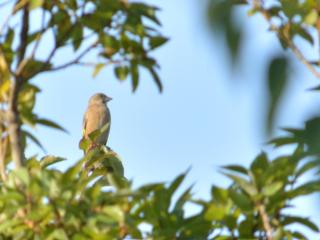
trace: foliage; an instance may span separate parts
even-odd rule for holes
[[[22,168],[10,172],[8,180],[2,184],[0,194],[1,218],[0,236],[4,239],[12,238],[17,239],[116,239],[128,236],[137,239],[148,236],[158,239],[170,239],[174,238],[183,239],[194,237],[206,236],[206,231],[210,231],[210,222],[204,220],[202,215],[190,217],[185,217],[184,210],[185,205],[190,199],[191,188],[187,189],[178,199],[172,209],[171,207],[173,195],[180,186],[186,174],[179,175],[171,184],[161,183],[146,185],[134,190],[130,187],[130,183],[123,179],[122,174],[116,171],[110,172],[108,168],[95,169],[92,173],[88,175],[82,171],[82,164],[87,161],[94,162],[102,159],[109,161],[120,161],[107,153],[94,154],[90,154],[64,172],[47,167],[62,159],[54,157],[45,158],[40,161],[34,158],[28,159],[26,168]],[[142,223],[152,225],[152,231],[147,232],[142,228]],[[110,184],[116,187],[110,190]]]
[[[3,21],[0,31],[0,101],[3,109],[8,108],[8,113],[0,112],[4,120],[1,125],[2,136],[8,136],[11,145],[19,154],[13,155],[13,160],[17,166],[23,165],[25,139],[27,138],[41,147],[40,142],[29,132],[19,129],[22,124],[31,126],[42,125],[62,130],[63,128],[50,120],[41,118],[33,111],[36,100],[36,96],[41,90],[30,82],[34,77],[42,73],[60,70],[75,65],[93,67],[93,76],[95,76],[106,66],[113,65],[116,78],[122,81],[130,76],[133,92],[137,89],[139,81],[139,73],[142,68],[146,69],[150,74],[161,92],[162,86],[157,72],[159,67],[156,61],[151,55],[153,51],[165,43],[168,39],[160,34],[158,30],[161,24],[157,17],[158,8],[153,6],[142,3],[117,0],[105,0],[93,1],[89,0],[67,1],[20,0],[6,2],[9,14],[8,19]],[[72,49],[74,57],[58,62],[56,56],[68,48]],[[93,62],[88,61],[90,52],[97,56]],[[41,23],[37,26],[30,20],[35,18]],[[38,49],[46,47],[46,55]],[[14,125],[18,125],[18,128],[10,128]]]
[[[89,162],[92,166],[97,162],[105,162],[109,166],[115,166],[122,162],[116,156],[102,148],[96,149],[67,170],[63,172],[49,166],[64,159],[57,157],[49,156],[37,161],[35,157],[28,159],[26,167],[10,171],[7,181],[3,182],[0,189],[0,205],[1,209],[0,220],[0,236],[4,239],[113,239],[128,237],[132,238],[169,239],[223,239],[252,238],[265,239],[266,230],[262,219],[264,215],[275,230],[275,239],[308,239],[303,234],[297,231],[292,231],[288,226],[295,223],[301,224],[317,232],[319,227],[307,218],[288,214],[286,209],[293,208],[291,203],[295,198],[313,193],[320,190],[320,181],[302,183],[298,179],[312,168],[311,161],[303,160],[303,155],[299,147],[292,156],[284,156],[270,161],[265,153],[260,154],[253,162],[249,169],[236,165],[223,166],[223,173],[233,181],[228,189],[212,186],[210,201],[197,200],[193,198],[190,187],[176,195],[187,173],[181,174],[168,184],[162,183],[148,184],[133,190],[130,183],[123,176],[123,172],[114,167],[107,167],[97,168],[90,173],[82,170],[84,162]],[[202,209],[196,214],[189,216],[185,212],[188,204],[196,204]]]
[[[290,213],[294,208],[294,200],[320,191],[319,179],[306,180],[305,176],[315,172],[319,164],[320,123],[318,116],[307,121],[304,129],[285,129],[287,135],[273,139],[269,142],[276,147],[291,147],[295,150],[290,154],[270,159],[263,151],[248,168],[238,165],[223,166],[221,172],[232,181],[228,188],[212,186],[210,200],[195,199],[191,186],[183,190],[181,186],[188,172],[176,177],[172,182],[147,184],[133,190],[132,183],[125,178],[124,167],[118,155],[106,146],[97,146],[91,150],[92,143],[102,130],[96,132],[80,143],[80,148],[86,152],[85,156],[64,172],[53,166],[64,158],[49,155],[41,159],[24,157],[24,149],[29,139],[42,148],[41,142],[25,129],[24,125],[43,125],[60,130],[66,131],[63,127],[34,113],[37,93],[41,90],[30,81],[41,73],[63,69],[73,65],[92,66],[94,77],[107,65],[113,64],[115,76],[121,81],[131,76],[132,87],[135,91],[139,83],[139,70],[141,66],[148,70],[161,91],[163,87],[157,74],[158,63],[150,55],[152,51],[166,43],[167,39],[158,32],[160,23],[156,15],[158,8],[147,4],[122,0],[75,0],[65,1],[19,0],[14,2],[9,0],[0,6],[10,5],[13,9],[0,30],[0,132],[1,136],[0,149],[0,239],[145,239],[309,239],[296,226],[301,225],[319,233],[319,226],[305,216],[298,216]],[[296,35],[313,45],[316,41],[308,31],[312,29],[318,29],[318,1],[274,1],[267,7],[260,1],[214,1],[210,6],[210,15],[215,27],[224,33],[236,64],[243,32],[234,19],[233,6],[239,3],[251,6],[250,14],[259,13],[269,22],[271,30],[275,31],[284,48],[290,48],[311,71],[316,74],[314,66],[301,53],[293,41]],[[280,55],[269,61],[268,83],[271,100],[269,108],[269,123],[273,119],[279,100],[288,80],[289,59]],[[76,57],[61,63],[54,60],[57,52],[64,51],[65,47],[71,47]],[[38,47],[51,37],[52,45],[47,57],[38,55]],[[39,29],[30,28],[30,19],[33,14],[40,16],[41,24]],[[86,62],[86,57],[91,51],[98,56],[96,62]],[[200,210],[190,216],[186,210],[192,204]],[[15,27],[14,22],[20,23]]]
[[[211,199],[207,201],[195,199],[192,195],[192,185],[177,196],[177,191],[181,189],[181,185],[187,173],[181,174],[168,184],[162,183],[148,184],[133,190],[130,183],[123,176],[123,171],[114,166],[122,165],[120,160],[114,153],[107,151],[104,146],[91,152],[64,173],[50,166],[64,159],[50,155],[38,161],[35,157],[28,159],[26,167],[10,171],[7,180],[1,184],[0,193],[0,205],[1,209],[0,220],[0,236],[4,239],[112,239],[128,237],[134,238],[167,239],[223,239],[252,238],[265,239],[267,232],[263,218],[267,218],[274,231],[274,239],[309,239],[300,232],[288,227],[295,223],[301,224],[318,233],[318,226],[307,218],[290,214],[285,210],[293,208],[292,199],[320,191],[320,181],[311,181],[303,183],[298,180],[308,171],[313,169],[316,159],[310,160],[304,159],[305,154],[299,146],[292,155],[279,157],[270,161],[265,153],[261,153],[253,162],[249,169],[236,165],[223,166],[223,173],[233,181],[230,187],[225,189],[220,187],[213,186],[211,192]],[[195,215],[187,216],[186,211],[188,204],[197,204],[201,209]],[[95,168],[92,172],[83,171],[83,165],[86,161],[91,166],[99,162],[108,167]]]
[[[241,47],[244,43],[245,27],[245,23],[239,24],[239,15],[237,11],[242,10],[246,10],[249,16],[253,16],[262,17],[266,23],[266,29],[275,34],[281,45],[284,50],[290,50],[294,55],[316,78],[320,79],[318,45],[319,47],[320,20],[319,13],[320,3],[316,0],[263,0],[211,0],[208,9],[209,19],[213,30],[223,36],[227,44],[230,57],[234,66],[240,61],[239,55]],[[268,85],[269,101],[267,108],[266,128],[270,134],[273,129],[277,110],[282,96],[285,92],[290,75],[287,73],[292,71],[292,67],[288,58],[282,51],[266,59],[265,67],[268,73],[265,78]],[[318,90],[319,86],[315,86],[313,90]],[[281,64],[278,59],[283,59]]]

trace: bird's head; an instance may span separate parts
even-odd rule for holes
[[[89,104],[105,104],[113,99],[102,93],[98,93],[94,94],[91,98],[90,97]]]

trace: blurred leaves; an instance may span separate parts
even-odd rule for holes
[[[252,239],[265,234],[258,206],[263,205],[274,230],[274,237],[281,239],[291,236],[295,239],[301,239],[302,234],[292,230],[291,224],[300,224],[315,232],[319,232],[319,226],[310,219],[302,216],[290,215],[282,211],[289,206],[293,207],[291,201],[296,198],[320,191],[320,182],[298,180],[309,170],[315,169],[309,160],[302,158],[297,159],[298,150],[291,155],[283,156],[270,161],[265,153],[261,153],[253,162],[249,168],[236,165],[223,167],[225,174],[233,181],[228,188],[212,186],[210,200],[194,199],[191,186],[184,189],[183,183],[189,170],[168,183],[157,183],[144,185],[134,190],[129,182],[123,177],[123,169],[117,167],[120,161],[116,154],[102,146],[91,151],[87,155],[64,172],[54,168],[54,164],[63,160],[63,158],[48,155],[39,161],[35,157],[28,159],[26,168],[22,168],[18,170],[9,170],[7,181],[1,183],[0,194],[0,206],[2,210],[0,221],[0,233],[2,237],[9,238],[18,236],[24,239],[56,239],[60,238],[91,239],[145,238],[156,239],[206,239],[210,236],[214,239]],[[195,204],[198,210],[191,215],[186,213],[186,207],[191,204]],[[85,168],[91,166],[97,166],[89,172]],[[142,223],[149,228],[141,228]],[[84,163],[88,163],[86,167],[82,167]],[[102,159],[109,163],[104,164]]]
[[[237,57],[244,38],[245,21],[240,18],[241,14],[237,14],[237,9],[241,9],[247,12],[249,16],[258,16],[264,19],[269,30],[274,33],[284,50],[291,50],[294,56],[317,78],[320,78],[319,65],[319,56],[314,56],[304,49],[311,49],[311,52],[318,52],[319,40],[316,33],[320,32],[319,3],[316,1],[310,1],[270,0],[264,1],[210,0],[208,5],[209,13],[209,23],[213,30],[216,36],[222,35],[227,43],[230,57],[233,60],[232,67],[240,64],[240,59]],[[274,127],[281,101],[283,95],[290,78],[288,69],[290,64],[289,59],[281,55],[277,57],[268,57],[264,63],[268,69],[268,75],[264,77],[267,81],[269,96],[269,105],[265,119],[267,132],[270,134]],[[313,89],[317,90],[318,86]]]
[[[235,10],[235,6],[236,1],[232,0],[212,0],[209,2],[208,11],[209,23],[211,28],[213,32],[223,36],[224,37],[223,41],[227,43],[230,58],[232,65],[236,64],[238,60],[240,48],[242,44],[243,38],[243,30],[240,24],[238,24],[239,19],[236,19]]]
[[[271,133],[273,129],[277,110],[280,103],[281,98],[286,89],[287,84],[289,79],[288,73],[289,69],[289,63],[287,58],[280,56],[281,57],[276,57],[270,60],[268,71],[268,82],[269,100],[267,128],[268,133]]]

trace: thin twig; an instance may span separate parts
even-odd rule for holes
[[[29,10],[27,5],[24,9],[23,13],[22,22],[22,26],[20,36],[20,46],[18,50],[18,65],[21,63],[25,56],[26,51],[28,43],[27,41],[28,37],[29,25]]]
[[[314,67],[305,57],[296,45],[290,40],[287,42],[289,43],[289,47],[291,48],[293,52],[296,56],[311,72],[316,78],[320,78],[320,72],[317,71]]]
[[[79,56],[74,59],[70,61],[55,67],[50,69],[50,71],[54,71],[63,69],[75,64],[78,64],[81,59],[89,52],[95,47],[96,47],[98,42],[97,41],[95,42],[85,49]]]
[[[271,226],[269,217],[266,212],[265,207],[263,204],[259,203],[257,205],[258,211],[262,221],[264,230],[265,230],[267,236],[267,240],[273,240],[273,231],[272,226]]]
[[[57,51],[61,46],[60,46],[63,42],[64,41],[66,36],[72,31],[75,25],[72,25],[59,40],[55,42],[55,45],[48,56],[46,62],[45,60],[44,68],[49,64],[50,64],[51,61]],[[52,28],[53,33],[55,36],[54,28]],[[40,71],[43,70],[42,68]]]

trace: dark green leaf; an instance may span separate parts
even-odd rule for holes
[[[234,190],[230,189],[229,192],[230,197],[235,204],[236,205],[243,211],[251,211],[253,207],[253,206],[250,200],[247,196],[242,193],[238,192]]]
[[[285,216],[283,222],[284,225],[290,225],[288,224],[298,223],[303,225],[316,232],[320,231],[319,230],[318,226],[316,224],[309,220],[309,219],[296,216]]]
[[[52,128],[63,131],[63,132],[68,133],[68,131],[56,123],[50,120],[46,119],[37,119],[36,122],[38,124],[46,126]]]
[[[244,178],[235,175],[224,173],[222,173],[231,179],[244,191],[251,196],[254,196],[258,194],[257,190],[254,185],[255,184],[251,183]]]
[[[276,57],[271,60],[269,64],[268,75],[268,88],[270,97],[269,102],[268,116],[267,129],[269,133],[272,131],[276,115],[277,108],[279,104],[281,96],[282,96],[286,88],[288,79],[288,66],[289,64],[287,58],[280,56],[281,57]]]
[[[155,37],[151,37],[150,40],[150,49],[154,49],[159,47],[165,44],[169,39],[165,37],[159,36]]]
[[[133,92],[135,92],[138,86],[139,80],[139,72],[137,63],[133,62],[131,64],[130,74],[131,72],[132,84],[132,88]]]
[[[239,165],[226,165],[228,166],[224,166],[221,168],[228,170],[240,173],[245,175],[249,174],[248,173],[247,169]]]
[[[113,70],[115,70],[115,74],[118,79],[121,80],[125,80],[127,77],[129,73],[129,68],[126,66],[118,66]]]
[[[39,147],[42,151],[46,152],[45,148],[43,146],[39,140],[33,135],[29,132],[27,131],[23,131],[23,132],[27,137],[28,138]]]

